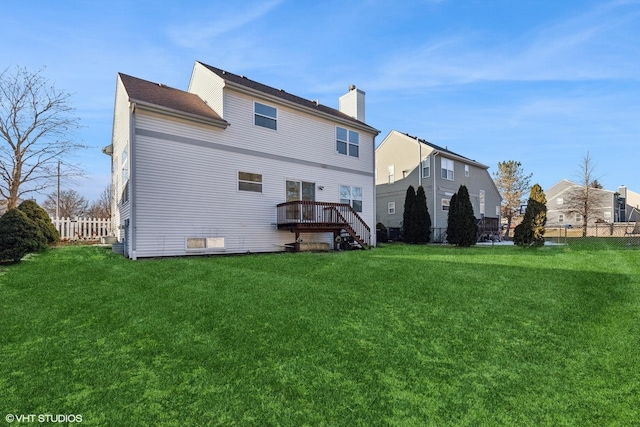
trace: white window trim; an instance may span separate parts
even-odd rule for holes
[[[390,215],[394,215],[396,212],[395,202],[388,202],[388,214]]]
[[[430,176],[430,156],[427,156],[422,160],[421,165],[421,170],[422,178],[429,178]],[[425,175],[425,169],[427,169],[427,173]],[[426,163],[426,168],[425,166]]]
[[[349,185],[341,184],[339,186],[339,191],[340,193],[341,188],[344,187],[349,187],[350,189],[350,198],[348,204],[358,213],[362,213],[364,210],[364,205],[363,201],[364,195],[363,188],[361,187]],[[361,196],[360,200],[353,197],[354,192],[353,191],[354,187],[360,189]],[[353,205],[353,201],[360,201],[362,206],[362,208],[359,212]],[[339,200],[340,200],[341,204],[343,199],[342,196],[343,195],[339,193]]]
[[[253,125],[261,128],[266,129],[273,131],[278,131],[278,108],[258,101],[254,101],[253,118]],[[255,116],[263,117],[275,121],[275,129],[268,127],[259,125],[255,123]],[[275,118],[261,113],[256,112],[256,105],[259,104],[271,108],[275,108]]]
[[[444,179],[452,181],[456,180],[455,179],[454,169],[455,167],[455,163],[452,159],[441,158],[441,178]],[[446,177],[442,176],[442,172],[446,170],[447,172]],[[449,177],[449,172],[451,173],[451,177]],[[450,170],[449,168],[449,164],[451,168]]]
[[[236,170],[236,181],[237,179],[236,191],[243,193],[247,193],[264,194],[264,175],[261,173],[253,172],[249,172],[245,170]],[[260,191],[243,190],[239,188],[241,182],[245,183],[256,184],[260,184]],[[254,181],[249,181],[240,179],[240,173],[248,173],[260,176],[261,180],[260,182]]]
[[[360,143],[359,145],[360,137],[360,133],[351,129],[344,127],[340,126],[336,126],[335,131],[335,146],[334,144],[335,153],[340,155],[344,155],[348,157],[359,159],[360,149]],[[337,148],[337,143],[338,141],[342,142],[346,144],[346,153],[340,153]],[[342,129],[346,131],[346,140],[340,139],[338,137],[338,129]],[[358,155],[353,157],[350,153],[350,146],[354,146],[358,148]],[[350,140],[350,133],[354,133],[357,134],[358,141],[359,142],[355,143]]]
[[[470,173],[469,169],[469,165],[466,165],[465,163],[465,177],[469,177]]]

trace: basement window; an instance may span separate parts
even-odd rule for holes
[[[225,237],[188,237],[186,240],[186,250],[221,250],[225,249]]]

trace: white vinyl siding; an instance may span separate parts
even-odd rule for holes
[[[190,124],[180,120],[165,120],[154,115],[137,114],[136,121],[139,128],[197,142],[189,143],[143,135],[136,136],[136,227],[137,257],[186,255],[186,238],[224,238],[225,253],[266,252],[284,251],[285,244],[292,241],[292,233],[276,230],[276,205],[285,201],[285,184],[288,177],[299,177],[324,188],[317,196],[320,201],[339,202],[340,181],[361,189],[361,217],[371,228],[375,225],[373,173],[373,135],[360,133],[360,159],[367,159],[368,165],[346,156],[335,156],[335,123],[288,110],[284,107],[278,109],[278,132],[265,132],[246,116],[254,102],[247,96],[227,96],[225,103],[226,120],[234,124],[225,130]],[[259,199],[239,190],[239,171],[260,174],[262,178],[262,195]],[[333,233],[303,233],[300,238],[308,242],[320,241],[333,243]],[[180,194],[180,204],[173,201],[174,194]],[[227,150],[219,149],[209,143],[232,148]],[[301,143],[299,135],[308,135]]]

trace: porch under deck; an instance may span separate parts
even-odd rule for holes
[[[308,201],[292,201],[277,205],[277,227],[281,230],[287,230],[295,234],[295,242],[287,245],[297,252],[300,248],[300,233],[333,233],[333,250],[356,247],[363,248],[369,245],[370,229],[349,204]]]

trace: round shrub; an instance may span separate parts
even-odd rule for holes
[[[21,203],[18,207],[18,209],[25,213],[29,219],[33,221],[46,239],[49,244],[59,242],[60,237],[59,233],[52,222],[47,212],[34,201],[28,200]]]
[[[18,209],[14,208],[6,212],[0,219],[0,262],[18,262],[22,257],[31,252],[35,252],[45,250],[47,246],[47,241],[33,221],[29,219],[25,213]]]

